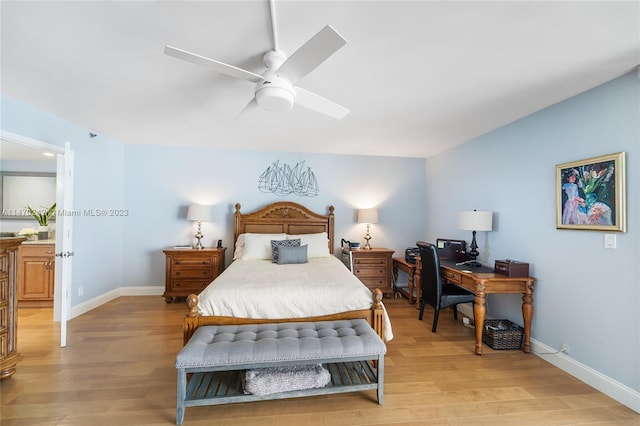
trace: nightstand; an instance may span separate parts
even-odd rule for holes
[[[372,290],[378,288],[385,294],[393,294],[391,275],[392,269],[392,256],[395,251],[385,248],[374,248],[370,249],[365,249],[353,250],[343,249],[343,260],[349,268],[366,286]]]
[[[165,280],[165,291],[163,295],[167,303],[172,302],[175,297],[185,297],[190,295],[199,293],[224,270],[225,254],[226,248],[206,248],[201,250],[195,249],[168,249],[163,251],[166,257]]]

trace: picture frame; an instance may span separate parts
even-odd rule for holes
[[[564,229],[619,232],[626,232],[625,152],[614,153],[556,165],[556,229]]]

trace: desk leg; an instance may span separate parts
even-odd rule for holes
[[[486,311],[486,295],[483,293],[479,294],[476,294],[473,307],[474,311],[475,335],[476,339],[475,347],[475,351],[476,355],[482,355],[483,348],[482,345],[482,336],[483,332],[484,322]]]
[[[531,352],[530,337],[531,327],[533,312],[533,285],[526,285],[526,291],[523,295],[523,299],[522,310],[524,325],[524,339],[523,350],[526,354]]]
[[[415,304],[414,295],[414,277],[415,273],[414,272],[414,268],[409,268],[408,273],[408,279],[409,299],[409,303],[413,304],[414,302]]]

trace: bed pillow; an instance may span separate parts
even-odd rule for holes
[[[321,233],[308,234],[292,235],[287,235],[287,239],[301,239],[301,245],[308,245],[308,258],[324,257],[328,257],[331,255],[329,251],[329,242],[328,235],[325,231]]]
[[[286,239],[286,234],[283,233],[279,234],[270,234],[244,233],[242,253],[239,258],[243,260],[258,259],[271,259],[272,255],[271,240],[282,240]]]
[[[307,255],[307,251],[308,247],[306,244],[301,246],[293,247],[283,246],[279,247],[279,255],[278,259],[277,264],[281,265],[284,264],[300,264],[308,262]]]
[[[233,260],[241,259],[244,249],[244,242],[245,234],[240,234],[237,239],[235,245],[234,253],[233,256]]]
[[[279,253],[279,247],[299,247],[301,244],[300,239],[289,239],[287,240],[271,240],[272,254],[272,263],[278,263]]]

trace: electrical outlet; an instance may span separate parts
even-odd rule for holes
[[[569,346],[567,344],[563,343],[561,346],[560,351],[562,353],[569,354],[570,350],[569,351]]]
[[[84,290],[83,286],[79,286],[78,289],[78,295],[79,297],[83,296],[84,292]]]

